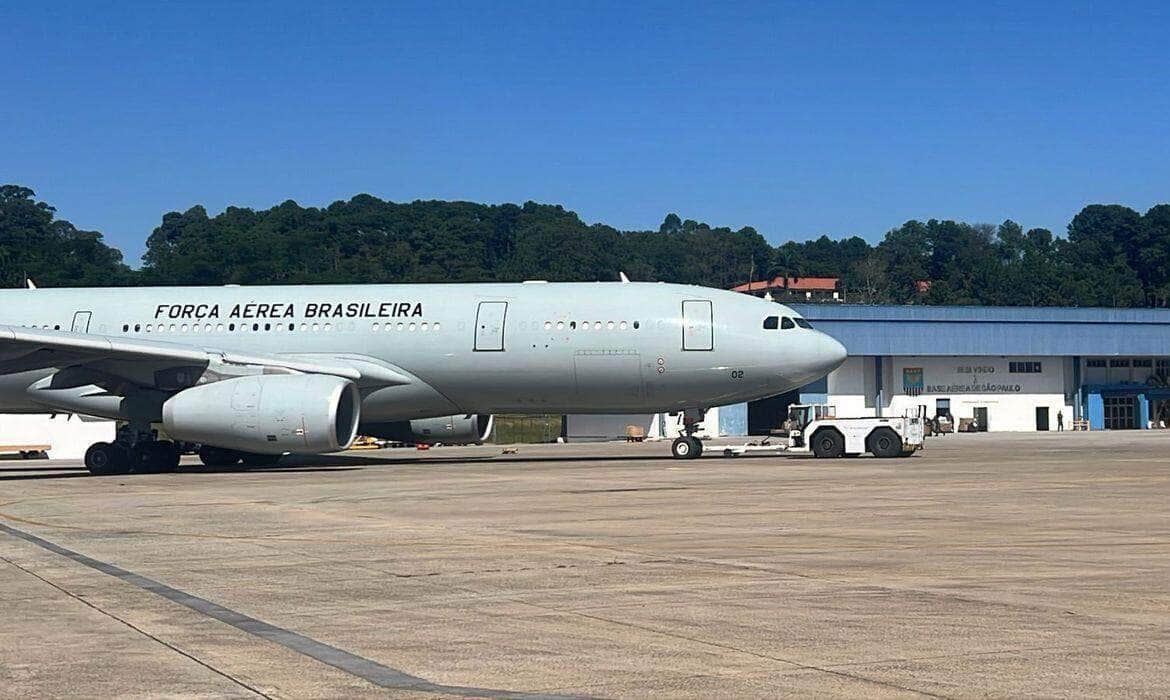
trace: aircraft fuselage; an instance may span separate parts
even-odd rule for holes
[[[410,383],[362,390],[362,421],[389,421],[464,413],[620,413],[670,411],[735,403],[783,393],[823,376],[842,362],[845,352],[837,342],[818,331],[801,327],[765,329],[765,317],[797,317],[786,306],[727,291],[660,283],[495,283],[465,284],[359,285],[0,290],[0,323],[171,343],[215,350],[262,353],[371,363],[410,377]],[[0,376],[0,412],[48,412],[28,399],[27,387],[54,369]]]

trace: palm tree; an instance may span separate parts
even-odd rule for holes
[[[792,243],[788,243],[775,249],[767,272],[769,279],[781,278],[783,287],[787,291],[788,279],[798,279],[803,273],[803,265],[799,255]]]

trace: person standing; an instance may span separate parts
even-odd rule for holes
[[[1057,421],[1057,431],[1064,431],[1063,418],[1063,413],[1059,409],[1056,417]]]

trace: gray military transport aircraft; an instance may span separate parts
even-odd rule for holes
[[[358,434],[418,441],[466,442],[484,438],[493,413],[628,413],[683,412],[687,433],[671,444],[675,458],[697,458],[703,447],[693,434],[707,408],[777,395],[822,377],[845,361],[844,347],[783,305],[728,291],[661,283],[521,283],[0,290],[0,413],[75,413],[122,421],[115,442],[91,445],[84,462],[92,474],[171,471],[180,461],[174,442],[157,439],[151,424],[161,423],[169,439],[202,444],[200,456],[206,465],[271,464],[288,453],[328,453],[346,449]]]

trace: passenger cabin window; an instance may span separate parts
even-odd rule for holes
[[[767,330],[774,330],[778,328],[779,322],[779,317],[775,316],[769,316],[764,319],[763,324],[763,328]]]
[[[791,318],[787,317],[783,317],[781,321],[781,329],[791,329],[795,327],[795,324]]]
[[[797,326],[806,329],[811,329],[812,325],[805,319],[797,316],[794,320]]]

